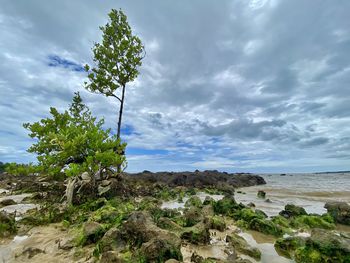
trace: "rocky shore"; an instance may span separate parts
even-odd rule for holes
[[[221,173],[217,171],[171,173],[167,172],[155,173],[146,171],[136,174],[126,174],[120,178],[112,178],[101,184],[106,186],[97,197],[76,201],[75,206],[67,206],[62,200],[66,182],[52,180],[39,176],[17,177],[6,174],[0,175],[0,262],[177,262],[280,262],[350,262],[350,234],[336,230],[338,224],[350,224],[350,207],[348,203],[334,202],[326,204],[327,213],[321,215],[308,213],[301,207],[289,203],[277,216],[269,217],[262,210],[256,209],[254,203],[244,205],[236,201],[235,192],[240,187],[265,184],[264,179],[258,175]],[[256,192],[256,200],[268,199],[268,193]],[[265,240],[261,245],[257,236]]]

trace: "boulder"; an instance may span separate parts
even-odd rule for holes
[[[215,201],[212,197],[208,196],[206,196],[204,201],[203,204],[204,205],[210,205],[214,203]]]
[[[209,244],[210,242],[210,236],[209,227],[207,224],[201,223],[199,223],[194,226],[189,228],[186,228],[181,235],[181,239],[183,239],[191,243],[196,244]]]
[[[333,217],[336,222],[342,224],[346,225],[350,225],[350,206],[348,203],[344,202],[327,202],[325,205],[325,207],[330,215]]]
[[[121,235],[124,241],[131,245],[136,247],[141,246],[142,254],[149,260],[146,262],[154,262],[152,261],[161,262],[172,258],[175,259],[182,260],[182,256],[180,251],[181,245],[181,240],[173,233],[164,230],[155,225],[148,214],[144,212],[140,211],[136,211],[131,213],[129,217],[125,223],[121,227]]]
[[[266,197],[266,192],[262,190],[259,190],[257,194],[257,197],[260,198],[265,199]]]
[[[213,216],[214,214],[214,210],[212,206],[213,205],[205,205],[202,209],[202,215],[205,216]]]
[[[102,253],[101,258],[99,262],[102,263],[126,263],[124,262],[126,261],[119,257],[118,252],[114,251],[107,251]]]
[[[207,219],[208,220],[207,224],[208,223],[210,229],[213,229],[221,231],[225,231],[226,229],[226,224],[224,218],[220,216],[214,216]]]
[[[202,212],[199,208],[195,207],[191,207],[191,208],[185,211],[183,216],[184,218],[184,222],[186,227],[190,227],[193,226],[203,220]]]
[[[100,224],[96,222],[86,222],[83,227],[83,236],[82,245],[93,243],[95,243],[102,237],[104,233],[104,229],[101,224]]]
[[[180,249],[181,247],[170,240],[162,236],[158,236],[153,238],[147,242],[143,243],[141,247],[141,252],[148,263],[149,262],[163,262],[166,260],[171,259],[175,259],[182,260],[182,255]]]
[[[103,252],[112,250],[117,252],[121,251],[125,248],[126,244],[126,241],[123,239],[121,231],[117,228],[116,227],[112,227],[105,233],[100,242],[100,245],[101,249]]]
[[[288,204],[284,207],[286,208],[278,214],[286,218],[296,217],[298,216],[307,215],[307,213],[303,207],[297,206],[292,204]]]
[[[261,256],[261,251],[260,253],[259,249],[253,247],[248,244],[246,240],[242,237],[236,234],[237,233],[232,233],[226,237],[226,241],[231,245],[233,246],[235,250],[241,253],[249,256],[257,260],[260,260]]]

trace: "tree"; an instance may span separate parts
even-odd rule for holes
[[[95,66],[90,69],[89,65],[84,66],[88,73],[89,84],[87,81],[85,84],[86,89],[92,92],[102,94],[108,97],[115,97],[120,103],[117,130],[117,138],[120,139],[120,134],[125,96],[125,92],[126,84],[136,79],[139,73],[138,68],[142,63],[145,53],[144,47],[140,39],[136,36],[132,34],[132,30],[127,21],[126,15],[120,10],[112,9],[109,14],[110,22],[100,28],[103,34],[103,38],[101,43],[96,43],[93,48],[93,59]],[[121,96],[116,94],[121,92]]]
[[[51,106],[50,111],[51,117],[43,119],[32,124],[27,123],[23,126],[30,131],[29,136],[37,140],[27,151],[37,154],[37,158],[42,171],[47,174],[52,176],[63,175],[66,177],[76,177],[84,172],[88,172],[92,178],[96,178],[97,173],[99,177],[105,177],[108,172],[114,174],[113,167],[125,166],[125,157],[119,153],[123,152],[125,147],[116,136],[110,136],[110,129],[106,130],[102,128],[104,121],[103,119],[99,120],[95,117],[93,117],[88,107],[83,104],[80,94],[76,92],[69,109],[61,113],[56,109]],[[117,154],[114,150],[117,149]]]

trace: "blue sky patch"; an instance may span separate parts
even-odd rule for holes
[[[85,70],[82,65],[81,65],[77,63],[60,57],[61,56],[55,55],[49,55],[48,57],[49,61],[48,65],[51,67],[60,67],[72,70],[73,71],[81,72],[85,71]]]

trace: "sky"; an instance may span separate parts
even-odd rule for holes
[[[216,169],[221,171],[266,173],[350,170],[350,1],[346,0],[230,0],[177,0],[120,1],[66,0],[55,1],[35,0],[2,0],[0,12],[0,162],[31,162],[37,159],[26,151],[33,141],[21,124],[36,121],[48,116],[51,105],[62,111],[67,108],[75,91],[79,91],[83,99],[95,115],[105,118],[106,126],[116,130],[119,101],[86,91],[83,85],[87,74],[81,69],[86,63],[93,65],[91,47],[102,39],[99,27],[107,23],[109,10],[122,8],[134,32],[145,44],[146,54],[138,78],[127,86],[122,137],[128,144],[127,149],[128,171],[174,171]]]

